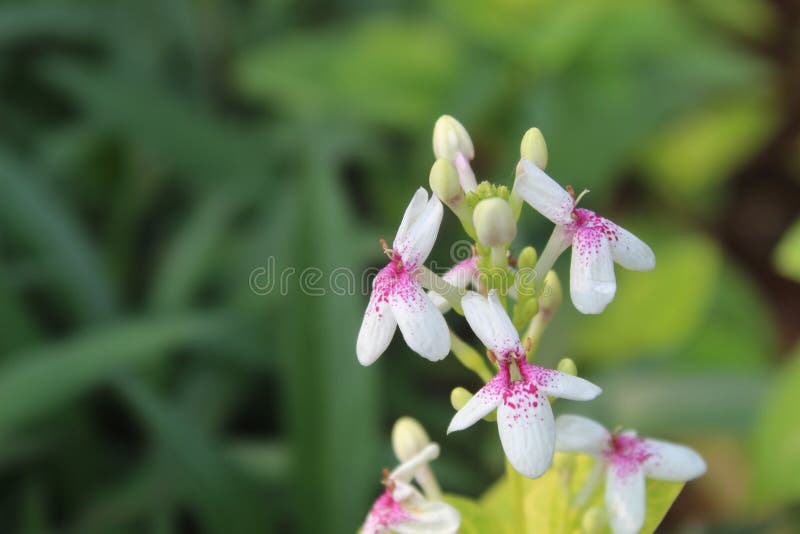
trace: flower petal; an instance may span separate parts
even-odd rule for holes
[[[603,389],[584,379],[554,370],[544,368],[521,361],[520,366],[521,374],[545,394],[561,398],[573,400],[591,400],[598,396]]]
[[[390,265],[380,271],[373,282],[372,293],[359,331],[356,350],[359,362],[365,366],[372,364],[387,348],[394,334],[396,327],[396,322],[388,303],[388,297],[392,287],[392,281],[394,274],[394,267]]]
[[[488,414],[498,406],[509,383],[508,369],[501,369],[496,376],[480,389],[455,415],[448,426],[447,433],[462,430],[470,426]]]
[[[437,361],[446,357],[450,350],[450,333],[444,318],[441,313],[432,302],[419,284],[404,271],[399,273],[388,298],[389,304],[405,341],[410,348],[427,359]]]
[[[574,208],[574,202],[569,193],[543,171],[527,159],[521,159],[523,173],[516,178],[513,190],[535,209],[557,225],[565,225],[572,222],[571,215]]]
[[[460,527],[461,519],[459,512],[453,506],[441,501],[431,501],[424,500],[410,503],[406,511],[410,518],[394,525],[391,530],[400,534],[455,534]]]
[[[416,220],[425,208],[428,201],[428,193],[424,188],[420,187],[414,194],[405,211],[402,220],[395,237],[394,242],[395,243],[405,240],[414,220]]]
[[[404,264],[409,271],[413,271],[416,267],[423,263],[430,253],[436,239],[443,215],[443,208],[440,200],[436,196],[432,196],[420,211],[418,207],[419,198],[427,199],[427,192],[421,188],[422,196],[418,192],[407,209],[400,227],[393,243],[393,248],[401,257]],[[419,210],[415,212],[411,210]]]
[[[419,469],[432,461],[438,457],[440,452],[440,448],[438,444],[434,443],[430,443],[418,453],[406,461],[402,463],[390,473],[390,479],[397,480],[409,483]]]
[[[509,354],[524,354],[524,350],[520,342],[518,333],[497,295],[496,291],[492,290],[486,298],[473,291],[468,292],[462,299],[461,304],[466,318],[472,329],[486,347],[492,350],[502,360],[506,359]]]
[[[631,469],[618,469],[611,465],[607,472],[606,481],[605,502],[609,517],[610,525],[614,534],[636,534],[644,525],[646,496],[644,471],[638,467]]]
[[[561,415],[555,420],[556,442],[556,449],[563,452],[580,452],[591,455],[597,456],[607,449],[611,435],[606,428],[589,418],[575,415]]]
[[[639,271],[649,271],[654,269],[656,262],[654,253],[650,247],[630,232],[612,222],[608,221],[610,225],[614,228],[614,238],[610,241],[612,256],[615,261],[627,269]]]
[[[616,287],[611,250],[608,238],[599,227],[581,227],[576,232],[573,242],[570,276],[570,292],[573,303],[580,312],[587,314],[599,314],[612,301],[616,291]]]
[[[643,464],[643,469],[647,476],[660,480],[685,482],[703,475],[706,471],[706,463],[700,455],[689,447],[663,441],[650,439],[645,439],[645,444],[650,455]]]
[[[552,410],[545,395],[537,391],[532,384],[521,381],[515,381],[510,384],[498,409],[498,429],[502,445],[509,462],[521,474],[530,478],[537,478],[547,471],[552,461],[555,441],[555,430]]]

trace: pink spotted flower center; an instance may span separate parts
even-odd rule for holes
[[[388,487],[385,492],[377,499],[370,511],[365,527],[365,532],[369,533],[380,532],[380,527],[390,527],[404,521],[408,521],[411,517],[394,498],[391,491]]]
[[[613,434],[609,442],[609,447],[605,454],[606,458],[614,468],[617,475],[623,477],[632,474],[638,470],[643,463],[653,455],[645,440],[628,434]]]

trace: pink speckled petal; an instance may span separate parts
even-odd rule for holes
[[[552,462],[555,440],[555,429],[552,411],[546,396],[538,391],[530,384],[520,381],[515,381],[508,388],[502,402],[498,408],[498,429],[502,446],[511,465],[520,473],[529,478],[537,478],[546,472]]]
[[[627,269],[639,271],[649,271],[654,269],[656,264],[655,256],[651,248],[637,237],[623,228],[609,221],[608,222],[615,230],[615,237],[610,241],[612,256],[615,261]]]
[[[689,447],[658,440],[644,439],[649,455],[643,464],[643,469],[647,476],[659,480],[684,482],[698,477],[706,473],[706,464],[702,457]]]
[[[433,195],[419,213],[413,216],[410,222],[406,225],[405,217],[400,229],[393,243],[393,248],[401,257],[403,262],[408,270],[412,271],[418,266],[422,264],[428,256],[435,242],[443,216],[443,207],[440,200]],[[427,199],[427,192],[423,191]]]
[[[608,239],[601,229],[596,227],[583,227],[578,229],[573,240],[570,276],[570,292],[573,303],[580,312],[587,314],[600,314],[613,299],[616,291],[616,284],[610,245]]]
[[[401,522],[409,521],[411,517],[409,513],[404,509],[402,499],[397,496],[405,492],[405,488],[400,488],[399,492],[397,486],[394,491],[388,489],[376,499],[363,524],[361,534],[387,534],[393,530],[394,526]],[[412,493],[419,493],[409,486]]]
[[[618,470],[612,464],[607,471],[605,497],[606,508],[608,512],[610,525],[614,534],[635,534],[641,529],[644,523],[646,504],[645,477],[641,468]]]
[[[505,359],[509,353],[523,354],[524,350],[520,343],[519,336],[511,320],[505,310],[496,292],[492,290],[486,298],[475,292],[470,291],[462,299],[461,304],[466,318],[472,329],[484,345],[493,351],[501,359]]]
[[[606,428],[589,418],[575,415],[561,415],[555,420],[556,438],[556,449],[563,452],[580,452],[595,456],[599,455],[608,449],[611,436]]]
[[[394,286],[394,290],[389,296],[388,300],[393,314],[405,341],[410,348],[427,359],[433,361],[438,361],[446,357],[450,350],[450,333],[442,313],[436,307],[419,284],[411,278],[404,272],[397,280]]]
[[[535,209],[557,225],[565,225],[572,223],[571,214],[574,208],[574,201],[567,191],[534,164],[526,159],[521,160],[523,171],[515,180],[514,191]]]
[[[508,371],[502,368],[496,376],[480,389],[455,415],[448,426],[447,433],[462,430],[472,425],[479,420],[487,415],[498,406],[508,385],[509,381]]]
[[[547,395],[572,400],[590,400],[595,398],[603,391],[600,387],[582,378],[574,376],[554,370],[544,368],[533,365],[527,365],[523,363],[522,371],[524,376],[534,382],[540,391]]]
[[[392,267],[387,265],[376,277],[373,283],[373,288],[358,335],[356,351],[359,362],[365,366],[372,364],[387,348],[394,334],[396,327],[396,322],[388,303],[388,296],[391,289]]]

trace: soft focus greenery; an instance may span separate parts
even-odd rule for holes
[[[798,522],[800,451],[798,229],[789,229],[800,213],[800,59],[797,53],[800,11],[795,2],[744,0],[565,0],[436,1],[0,0],[0,531],[29,533],[354,532],[380,490],[381,467],[394,465],[388,430],[398,416],[413,415],[443,445],[434,467],[446,492],[477,498],[503,473],[503,458],[492,422],[446,437],[450,390],[460,385],[474,392],[481,383],[452,356],[436,366],[416,356],[397,339],[376,364],[365,370],[355,360],[355,340],[366,299],[366,288],[333,292],[328,279],[340,267],[359,274],[384,262],[378,238],[391,239],[412,191],[428,182],[433,122],[444,112],[461,119],[475,140],[477,177],[511,185],[521,135],[532,125],[541,128],[549,148],[548,172],[562,183],[592,190],[582,202],[642,236],[655,250],[659,266],[653,274],[618,270],[619,294],[603,316],[581,316],[566,299],[542,341],[540,363],[552,365],[568,355],[605,393],[592,403],[557,402],[556,412],[574,411],[696,447],[709,462],[709,474],[685,487],[662,528],[682,532],[790,532]],[[448,212],[432,259],[440,270],[451,263],[449,244],[463,237],[456,219]],[[526,210],[516,241],[544,246],[550,223]],[[287,276],[268,293],[250,288],[272,259]],[[448,317],[464,340],[474,340],[461,317]],[[555,265],[566,281],[568,260]]]

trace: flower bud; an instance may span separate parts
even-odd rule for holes
[[[459,176],[455,167],[449,160],[440,158],[435,161],[430,172],[429,182],[432,191],[443,203],[448,204],[456,200],[464,193],[459,181]]]
[[[433,149],[437,158],[443,158],[452,161],[456,160],[458,154],[461,153],[468,161],[474,158],[474,149],[471,138],[462,124],[450,115],[443,115],[435,122],[433,137]]]
[[[450,398],[451,404],[456,411],[460,410],[473,396],[468,390],[462,387],[455,387],[451,392]]]
[[[405,462],[417,455],[430,443],[430,438],[422,426],[416,419],[406,416],[398,419],[393,426],[391,438],[394,453],[401,462]]]
[[[554,313],[560,306],[562,302],[563,294],[561,284],[558,276],[555,271],[550,270],[547,274],[544,280],[544,286],[542,294],[539,298],[540,309],[547,311],[550,314]]]
[[[543,136],[541,132],[538,128],[530,128],[524,135],[521,142],[520,149],[521,157],[530,161],[543,171],[547,164],[548,156],[547,147]]]
[[[516,225],[511,207],[507,201],[500,198],[496,197],[482,200],[476,205],[473,215],[473,221],[479,241],[483,244],[492,247],[501,246],[513,240],[516,235]]]
[[[537,253],[534,247],[530,246],[527,246],[519,253],[517,261],[517,265],[519,269],[531,269],[535,267],[537,260]]]
[[[573,376],[577,376],[577,367],[574,361],[570,358],[564,358],[559,361],[557,366],[557,370],[563,373],[568,374]]]

